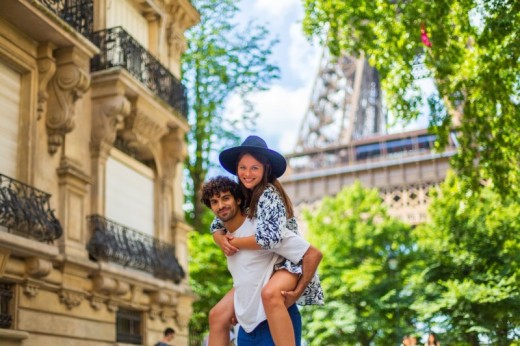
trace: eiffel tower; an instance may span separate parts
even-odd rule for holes
[[[444,153],[436,153],[432,150],[435,136],[428,133],[426,129],[393,134],[387,133],[387,117],[383,108],[382,95],[377,70],[369,65],[363,55],[357,58],[347,56],[333,57],[326,50],[322,56],[308,107],[302,122],[294,152],[286,155],[288,162],[288,171],[282,178],[283,184],[298,210],[301,206],[312,204],[327,196],[335,195],[343,187],[351,184],[356,180],[360,180],[365,187],[375,187],[379,189],[382,198],[388,206],[390,213],[409,223],[416,224],[424,221],[427,215],[426,211],[429,198],[428,189],[442,181],[449,166],[449,159],[456,151],[456,142],[451,140]]]
[[[304,152],[308,150],[319,149],[350,143],[352,140],[370,136],[383,134],[386,128],[386,118],[382,108],[380,85],[377,70],[370,66],[363,55],[358,58],[343,56],[336,58],[330,56],[329,51],[325,49],[320,62],[318,74],[314,86],[309,107],[302,122],[296,147],[294,152]]]

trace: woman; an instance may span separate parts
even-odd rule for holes
[[[435,333],[431,332],[432,333],[429,333],[427,341],[425,344],[425,346],[440,346],[440,342],[438,341],[436,336]]]

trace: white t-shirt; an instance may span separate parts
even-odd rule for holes
[[[303,257],[310,245],[305,239],[289,231],[278,247],[272,250],[241,250],[234,255],[227,257],[228,268],[233,278],[233,284],[235,288],[234,303],[235,312],[238,322],[246,332],[250,332],[254,330],[258,324],[266,320],[266,317],[261,298],[261,290],[269,280],[273,273],[274,265],[278,262],[283,260],[282,256],[288,259],[294,263],[298,263]],[[250,219],[246,219],[244,223],[232,234],[235,237],[247,237],[255,234],[256,222]]]

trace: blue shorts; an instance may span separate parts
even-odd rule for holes
[[[250,333],[245,332],[242,327],[239,328],[238,337],[237,336],[238,346],[273,346],[275,345],[269,330],[267,319],[261,323]],[[292,321],[295,335],[296,346],[301,346],[301,340],[302,326],[301,315],[295,303],[288,310],[290,316]]]

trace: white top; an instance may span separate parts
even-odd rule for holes
[[[296,263],[300,261],[310,245],[304,238],[292,233],[288,233],[276,249],[270,250],[248,250],[242,249],[234,255],[227,257],[228,268],[232,276],[235,289],[234,302],[235,313],[238,322],[247,333],[251,332],[255,329],[257,325],[266,320],[266,317],[261,298],[261,291],[272,275],[276,263],[284,260],[284,257]],[[248,219],[232,234],[235,237],[247,237],[255,234],[256,226],[256,221]]]

